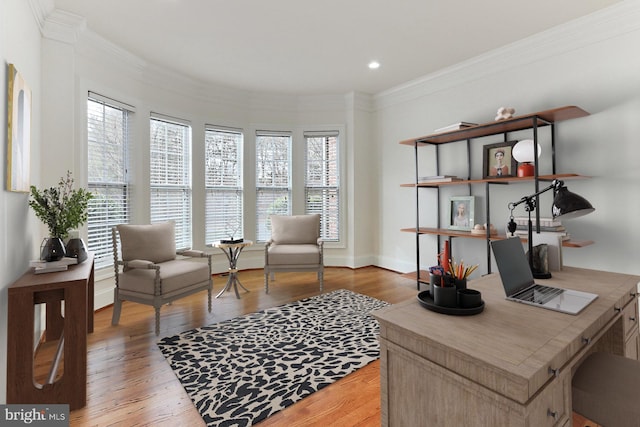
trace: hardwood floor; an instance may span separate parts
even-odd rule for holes
[[[204,426],[203,421],[156,345],[157,338],[154,333],[154,313],[152,307],[124,302],[119,326],[111,326],[112,307],[108,307],[94,314],[95,330],[88,338],[88,385],[87,407],[70,412],[70,426]],[[251,292],[241,294],[242,298],[238,300],[233,292],[228,292],[218,299],[214,299],[212,313],[207,313],[206,292],[201,292],[162,308],[160,337],[175,334],[188,329],[202,326],[318,294],[318,284],[313,273],[280,273],[270,286],[270,295],[264,293],[262,269],[240,272],[241,283]],[[314,426],[367,427],[380,425],[380,396],[379,361],[376,361],[329,386],[311,395],[260,423],[259,427],[286,426]],[[359,269],[331,268],[325,269],[325,291],[348,289],[392,303],[403,301],[416,295],[415,282],[396,273],[373,267]],[[55,342],[40,349],[35,365],[45,367],[44,360],[55,351]],[[575,413],[572,421],[575,427],[598,427]],[[214,276],[214,294],[226,284],[226,276]]]
[[[88,394],[86,407],[71,412],[70,421],[71,426],[202,426],[203,421],[156,345],[157,338],[154,333],[154,313],[152,307],[124,302],[119,326],[111,326],[112,308],[106,308],[94,314],[95,332],[88,337]],[[161,337],[319,294],[318,283],[313,273],[280,273],[270,285],[270,292],[267,296],[264,291],[262,270],[240,271],[240,280],[250,292],[241,294],[239,301],[231,291],[213,301],[212,313],[207,312],[205,291],[161,308]],[[375,362],[293,405],[262,422],[259,426],[325,426],[338,424],[342,426],[376,426],[380,424],[379,361]],[[415,282],[396,273],[373,267],[359,269],[329,268],[325,270],[325,292],[340,289],[348,289],[393,303],[416,296]],[[226,284],[226,276],[214,276],[214,294]]]

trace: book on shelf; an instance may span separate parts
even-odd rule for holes
[[[461,121],[444,127],[439,128],[435,130],[434,129],[434,133],[440,133],[450,131],[458,130],[478,125],[475,123],[473,123]]]
[[[561,226],[562,224],[560,220],[557,220],[550,217],[540,217],[540,226],[549,227]],[[518,225],[522,225],[527,226],[529,220],[528,216],[524,216],[520,217],[514,217],[514,222]],[[535,228],[536,220],[535,215],[531,219]]]
[[[561,225],[555,226],[545,226],[541,225],[540,227],[540,231],[551,232],[562,232],[567,231],[565,227]],[[517,230],[525,230],[525,232],[528,228],[528,225],[524,224],[517,224]],[[537,229],[535,223],[532,226],[532,230],[535,232]]]
[[[564,241],[570,240],[570,236],[568,232],[564,231],[554,232],[556,231],[541,231],[539,234],[552,235],[556,235],[562,238],[563,242]],[[528,238],[528,230],[526,229],[516,229],[515,233],[513,234],[527,238]],[[533,233],[533,234],[537,234],[539,233],[536,233],[534,228]]]
[[[458,176],[448,175],[441,175],[437,176],[431,176],[419,177],[418,179],[418,183],[426,183],[445,182],[462,181],[462,178],[456,177]]]

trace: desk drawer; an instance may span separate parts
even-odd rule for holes
[[[640,354],[640,334],[636,333],[630,336],[625,343],[624,356],[635,360],[639,360]]]
[[[545,391],[538,396],[535,401],[530,405],[528,426],[563,426],[568,417],[565,396],[570,396],[571,377],[568,373],[560,376],[546,386]]]

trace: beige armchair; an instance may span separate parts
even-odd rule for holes
[[[297,215],[288,216],[274,215],[270,216],[271,224],[271,237],[265,246],[265,264],[264,268],[266,293],[269,293],[269,279],[275,280],[275,272],[288,272],[311,271],[317,272],[321,292],[323,292],[323,274],[324,270],[323,259],[323,242],[320,237],[320,215],[315,214]]]
[[[208,312],[212,310],[212,295],[211,255],[201,251],[189,250],[180,253],[181,258],[177,257],[175,241],[175,226],[173,222],[148,225],[134,225],[122,224],[112,228],[112,235],[115,276],[114,305],[112,325],[117,325],[120,317],[122,301],[126,300],[153,306],[155,310],[155,334],[159,335],[160,309],[162,305],[206,289],[208,293]],[[181,257],[207,258],[207,263],[190,260]]]

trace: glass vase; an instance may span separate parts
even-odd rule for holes
[[[43,240],[40,249],[41,256],[41,260],[48,262],[57,261],[61,259],[65,256],[65,247],[63,242],[61,238],[55,237],[49,237],[44,239]]]

